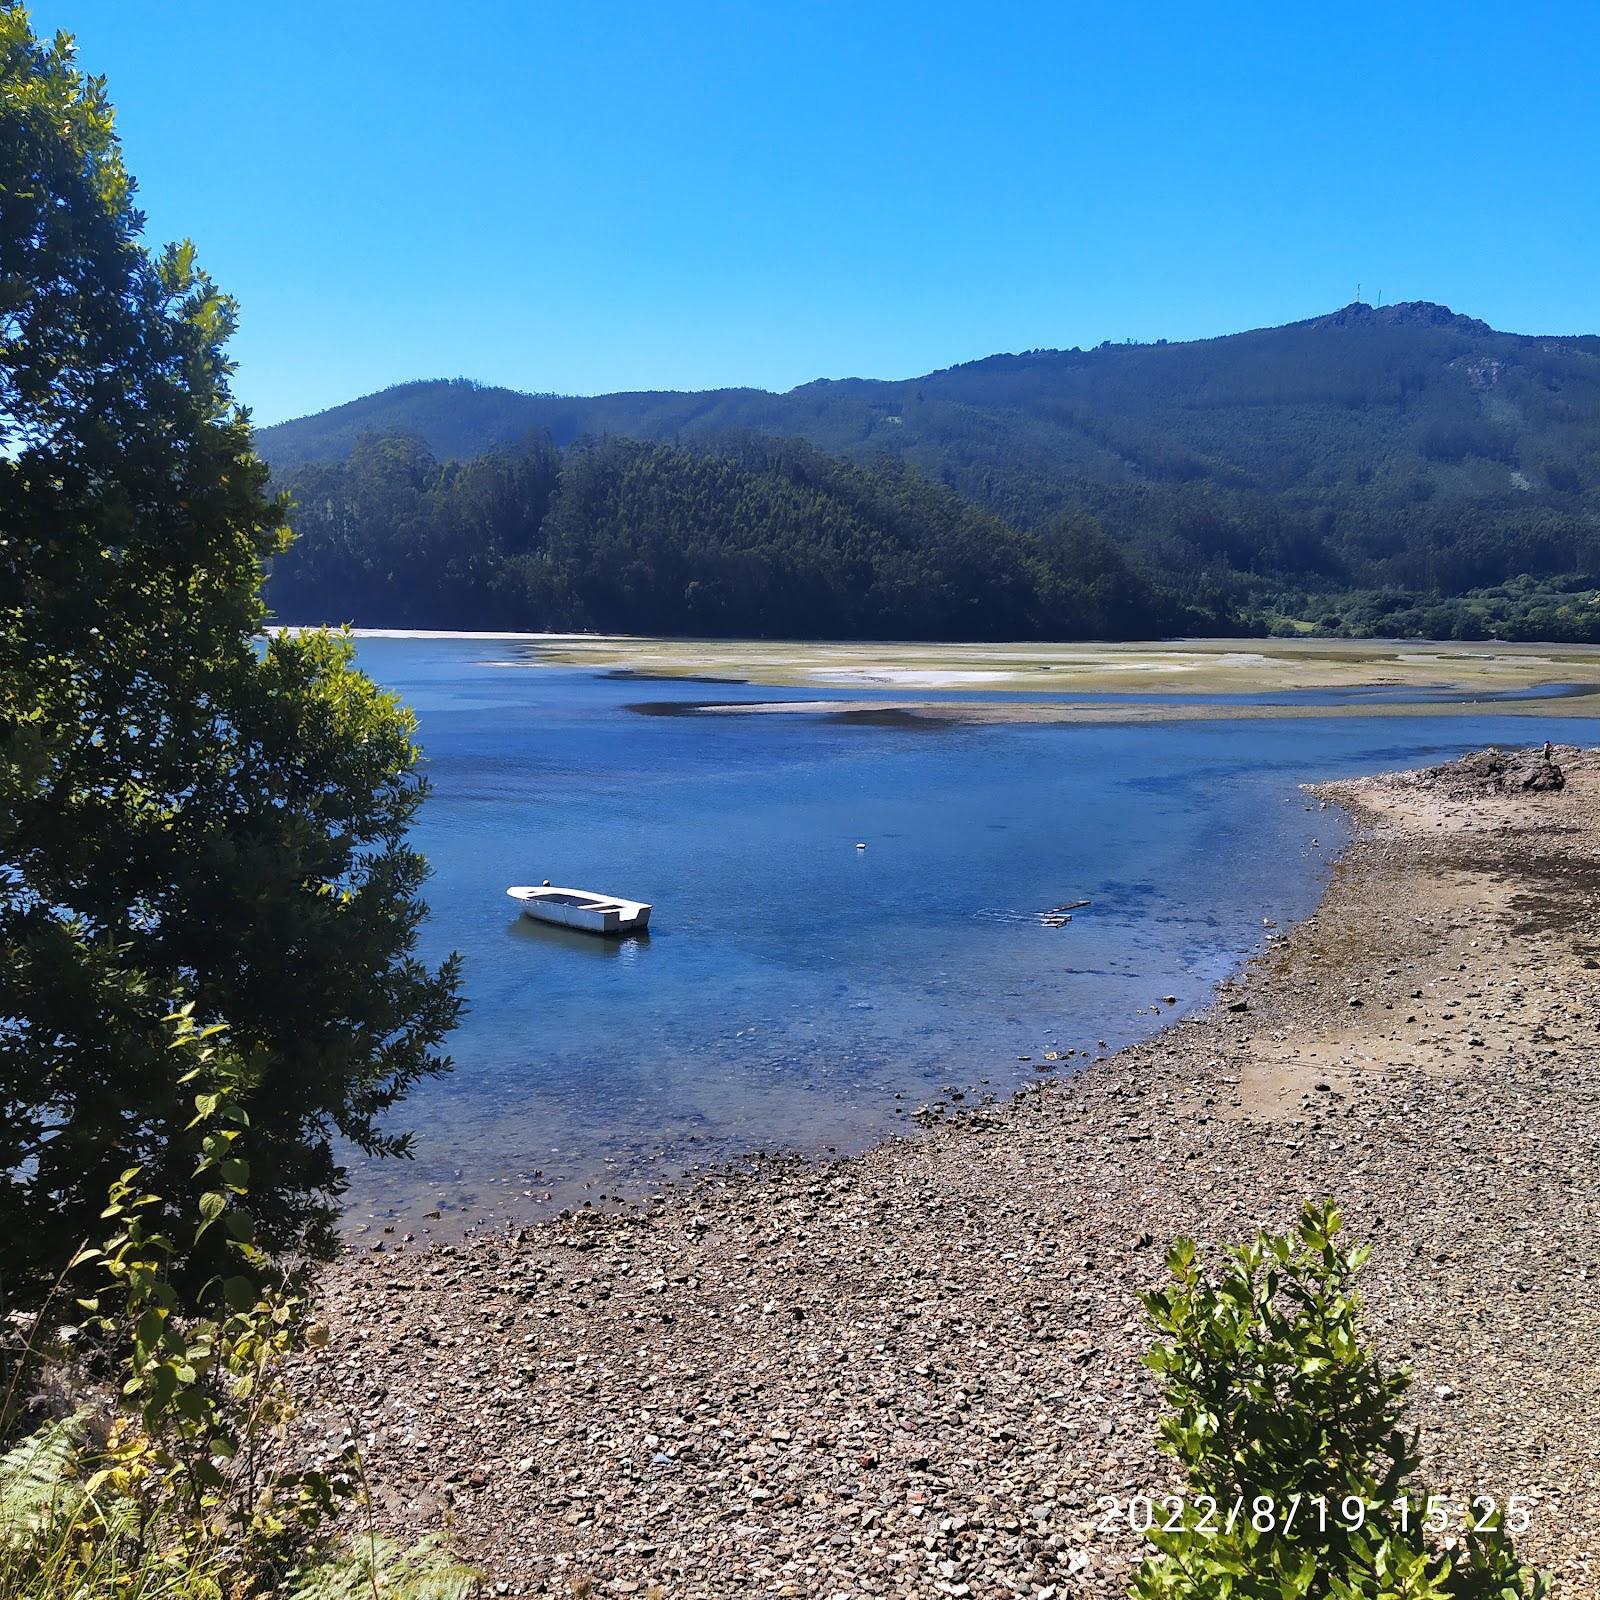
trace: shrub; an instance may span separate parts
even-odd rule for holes
[[[29,1380],[52,1368],[64,1387],[117,1393],[35,1430],[0,1458],[0,1594],[9,1600],[218,1600],[248,1593],[275,1593],[301,1600],[461,1600],[476,1579],[432,1540],[407,1550],[372,1534],[335,1544],[324,1531],[340,1505],[359,1505],[363,1480],[352,1450],[333,1472],[293,1464],[286,1445],[293,1407],[284,1379],[285,1363],[296,1353],[325,1342],[327,1332],[309,1319],[301,1278],[259,1246],[250,1209],[249,1116],[244,1104],[253,1078],[217,1026],[198,1028],[187,1008],[169,1018],[176,1082],[188,1089],[194,1110],[185,1146],[194,1166],[189,1194],[165,1198],[142,1190],[137,1167],[114,1180],[102,1216],[110,1231],[101,1244],[80,1250],[37,1317],[0,1400],[0,1440],[13,1430]],[[194,1258],[194,1244],[216,1229],[227,1272],[196,1287],[175,1270]],[[69,1341],[53,1318],[63,1288],[92,1273],[98,1278],[74,1303],[88,1318]]]
[[[1546,1595],[1548,1582],[1517,1560],[1497,1508],[1443,1501],[1418,1483],[1415,1438],[1401,1426],[1408,1373],[1385,1370],[1361,1338],[1353,1279],[1370,1252],[1364,1247],[1344,1253],[1335,1242],[1342,1223],[1333,1204],[1308,1204],[1290,1236],[1260,1235],[1226,1253],[1214,1278],[1202,1274],[1194,1240],[1180,1238],[1167,1258],[1173,1285],[1144,1296],[1149,1319],[1163,1338],[1146,1359],[1164,1379],[1170,1412],[1161,1425],[1162,1448],[1182,1463],[1188,1488],[1149,1536],[1157,1552],[1146,1559],[1130,1592],[1139,1600],[1229,1596],[1234,1600],[1447,1600],[1515,1600]]]
[[[475,1574],[451,1558],[435,1538],[406,1549],[378,1536],[362,1535],[335,1549],[320,1550],[263,1587],[244,1550],[202,1536],[163,1502],[107,1486],[108,1469],[91,1470],[96,1455],[85,1443],[90,1418],[81,1413],[47,1425],[0,1457],[0,1594],[11,1600],[232,1600],[250,1593],[279,1595],[284,1600],[462,1600],[477,1587]]]

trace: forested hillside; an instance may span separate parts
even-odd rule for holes
[[[446,462],[537,435],[557,447],[612,434],[703,452],[755,433],[803,439],[876,477],[907,468],[990,514],[988,525],[1040,536],[1063,518],[1102,529],[1128,557],[1208,614],[1230,607],[1268,627],[1354,632],[1600,638],[1600,338],[1513,336],[1426,302],[1376,309],[1361,304],[1306,322],[1207,341],[1001,355],[905,381],[820,381],[779,396],[755,390],[613,395],[584,399],[519,394],[460,382],[411,384],[260,433],[260,445],[282,480],[345,457],[365,433],[410,433]],[[720,600],[712,609],[732,631],[758,631],[753,615],[742,629]],[[745,592],[719,577],[722,595]]]
[[[1086,636],[1119,637],[1221,626],[1224,618],[1185,608],[1134,569],[1090,520],[1063,516],[1046,530],[1023,533],[892,460],[860,468],[797,441],[744,436],[706,450],[612,438],[559,450],[543,441],[441,464],[416,440],[394,435],[364,438],[343,463],[305,467],[291,478],[299,539],[273,572],[270,594],[280,618],[392,625],[614,630],[729,635],[995,639]]]

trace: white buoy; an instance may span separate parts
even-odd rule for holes
[[[859,851],[864,851],[867,847],[864,842],[858,842],[855,848]]]

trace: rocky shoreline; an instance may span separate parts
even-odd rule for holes
[[[1429,1485],[1454,1497],[1525,1495],[1532,1520],[1518,1547],[1557,1573],[1559,1595],[1600,1595],[1600,751],[1562,751],[1565,789],[1538,793],[1481,773],[1398,775],[1329,787],[1360,824],[1318,911],[1220,992],[1212,1008],[1109,1060],[847,1160],[711,1178],[634,1214],[578,1217],[450,1247],[346,1254],[323,1287],[333,1340],[301,1370],[306,1442],[319,1451],[360,1443],[381,1529],[409,1536],[444,1526],[497,1593],[546,1596],[1107,1596],[1120,1594],[1142,1547],[1124,1525],[1105,1531],[1099,1498],[1172,1488],[1173,1469],[1153,1448],[1160,1404],[1137,1293],[1161,1280],[1164,1245],[1182,1231],[1219,1244],[1289,1222],[1305,1197],[1332,1195],[1374,1255],[1363,1281],[1368,1326],[1386,1358],[1409,1365]]]

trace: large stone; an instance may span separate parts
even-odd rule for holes
[[[1549,792],[1562,790],[1565,786],[1565,776],[1560,766],[1548,758],[1540,756],[1516,765],[1507,773],[1506,786],[1518,788],[1525,791]]]
[[[1565,774],[1550,757],[1538,752],[1511,753],[1491,748],[1424,771],[1417,779],[1421,786],[1441,790],[1448,795],[1458,798],[1509,792],[1552,792],[1565,788]]]

